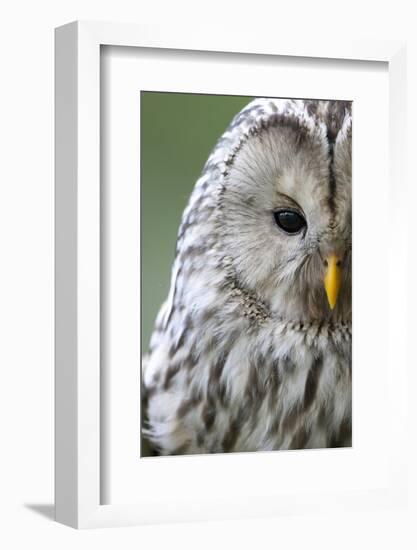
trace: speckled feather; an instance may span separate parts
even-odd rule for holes
[[[144,434],[158,454],[183,454],[349,446],[351,442],[351,108],[350,102],[256,99],[239,113],[219,140],[208,160],[191,196],[180,225],[169,296],[158,314],[148,356],[143,360]],[[323,254],[334,250],[343,253],[343,284],[336,308],[330,311],[323,287]],[[305,213],[308,228],[304,235],[284,236],[272,221],[275,208],[295,205]]]

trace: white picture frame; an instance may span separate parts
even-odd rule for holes
[[[150,503],[146,509],[134,504],[101,504],[101,431],[100,336],[101,330],[100,241],[100,50],[102,45],[246,54],[341,60],[380,61],[388,64],[389,78],[389,129],[390,185],[396,197],[404,197],[405,185],[405,44],[387,41],[337,42],[295,40],[291,43],[275,37],[217,30],[214,38],[210,29],[190,29],[183,33],[175,29],[108,23],[75,22],[56,29],[56,354],[56,520],[76,528],[130,525],[152,522],[275,514],[333,507],[392,506],[404,501],[406,490],[406,478],[401,466],[406,462],[404,447],[405,430],[399,425],[395,453],[390,456],[390,474],[384,489],[371,489],[355,494],[289,494],[283,502],[258,502],[256,512],[244,505],[232,507],[220,500],[204,503],[204,494],[197,510],[189,503],[179,507],[173,495],[157,508]],[[404,341],[399,343],[398,364],[392,390],[400,401],[405,390],[407,358]],[[401,292],[397,301],[389,304],[390,314],[405,322],[405,295]],[[406,249],[397,247],[395,265],[405,265]],[[396,421],[406,418],[403,406],[397,412]],[[402,338],[399,331],[394,338]]]

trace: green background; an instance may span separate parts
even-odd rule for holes
[[[177,233],[183,211],[196,181],[200,175],[207,159],[217,140],[223,133],[235,114],[251,101],[250,97],[204,95],[152,92],[141,92],[141,299],[141,333],[143,354],[147,351],[155,319],[160,306],[166,298],[168,293]]]

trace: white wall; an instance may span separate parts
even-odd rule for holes
[[[417,123],[416,113],[411,100],[417,97],[417,40],[415,36],[416,19],[412,10],[412,3],[401,0],[339,3],[326,0],[287,2],[253,2],[212,0],[201,3],[178,0],[145,2],[122,0],[40,0],[35,1],[11,0],[0,9],[0,63],[0,182],[1,188],[0,211],[0,466],[0,516],[5,524],[0,529],[0,545],[4,548],[16,548],[28,545],[49,548],[71,548],[76,544],[86,548],[93,544],[108,548],[118,544],[125,548],[172,546],[186,548],[277,546],[335,548],[349,548],[368,544],[380,548],[412,548],[411,512],[380,513],[363,517],[332,517],[284,518],[244,523],[137,528],[78,533],[49,521],[39,511],[50,514],[53,495],[53,42],[53,28],[74,19],[112,20],[134,22],[164,22],[174,25],[222,21],[241,26],[247,24],[249,32],[322,33],[331,38],[341,33],[356,38],[373,36],[408,39],[410,117],[409,132],[409,157],[410,181],[415,179],[412,164],[417,146],[413,129]],[[413,196],[403,210],[413,219],[416,194],[413,189]],[[410,372],[410,397],[414,397],[415,373]],[[410,268],[410,281],[417,281],[415,261]],[[410,441],[416,438],[415,424],[410,424]],[[415,305],[416,290],[410,286],[410,301]],[[390,221],[378,219],[378,213],[373,213],[376,225]],[[411,404],[410,413],[417,419],[415,405]],[[410,323],[414,320],[410,305]],[[408,230],[416,232],[411,223]],[[27,507],[34,505],[37,512]]]

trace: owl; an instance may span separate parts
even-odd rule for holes
[[[158,314],[148,353],[142,364],[142,389],[144,417],[142,435],[158,455],[263,451],[351,446],[351,254],[351,169],[352,111],[350,102],[259,98],[253,101],[237,114],[214,148],[192,193],[180,224],[169,294]]]

